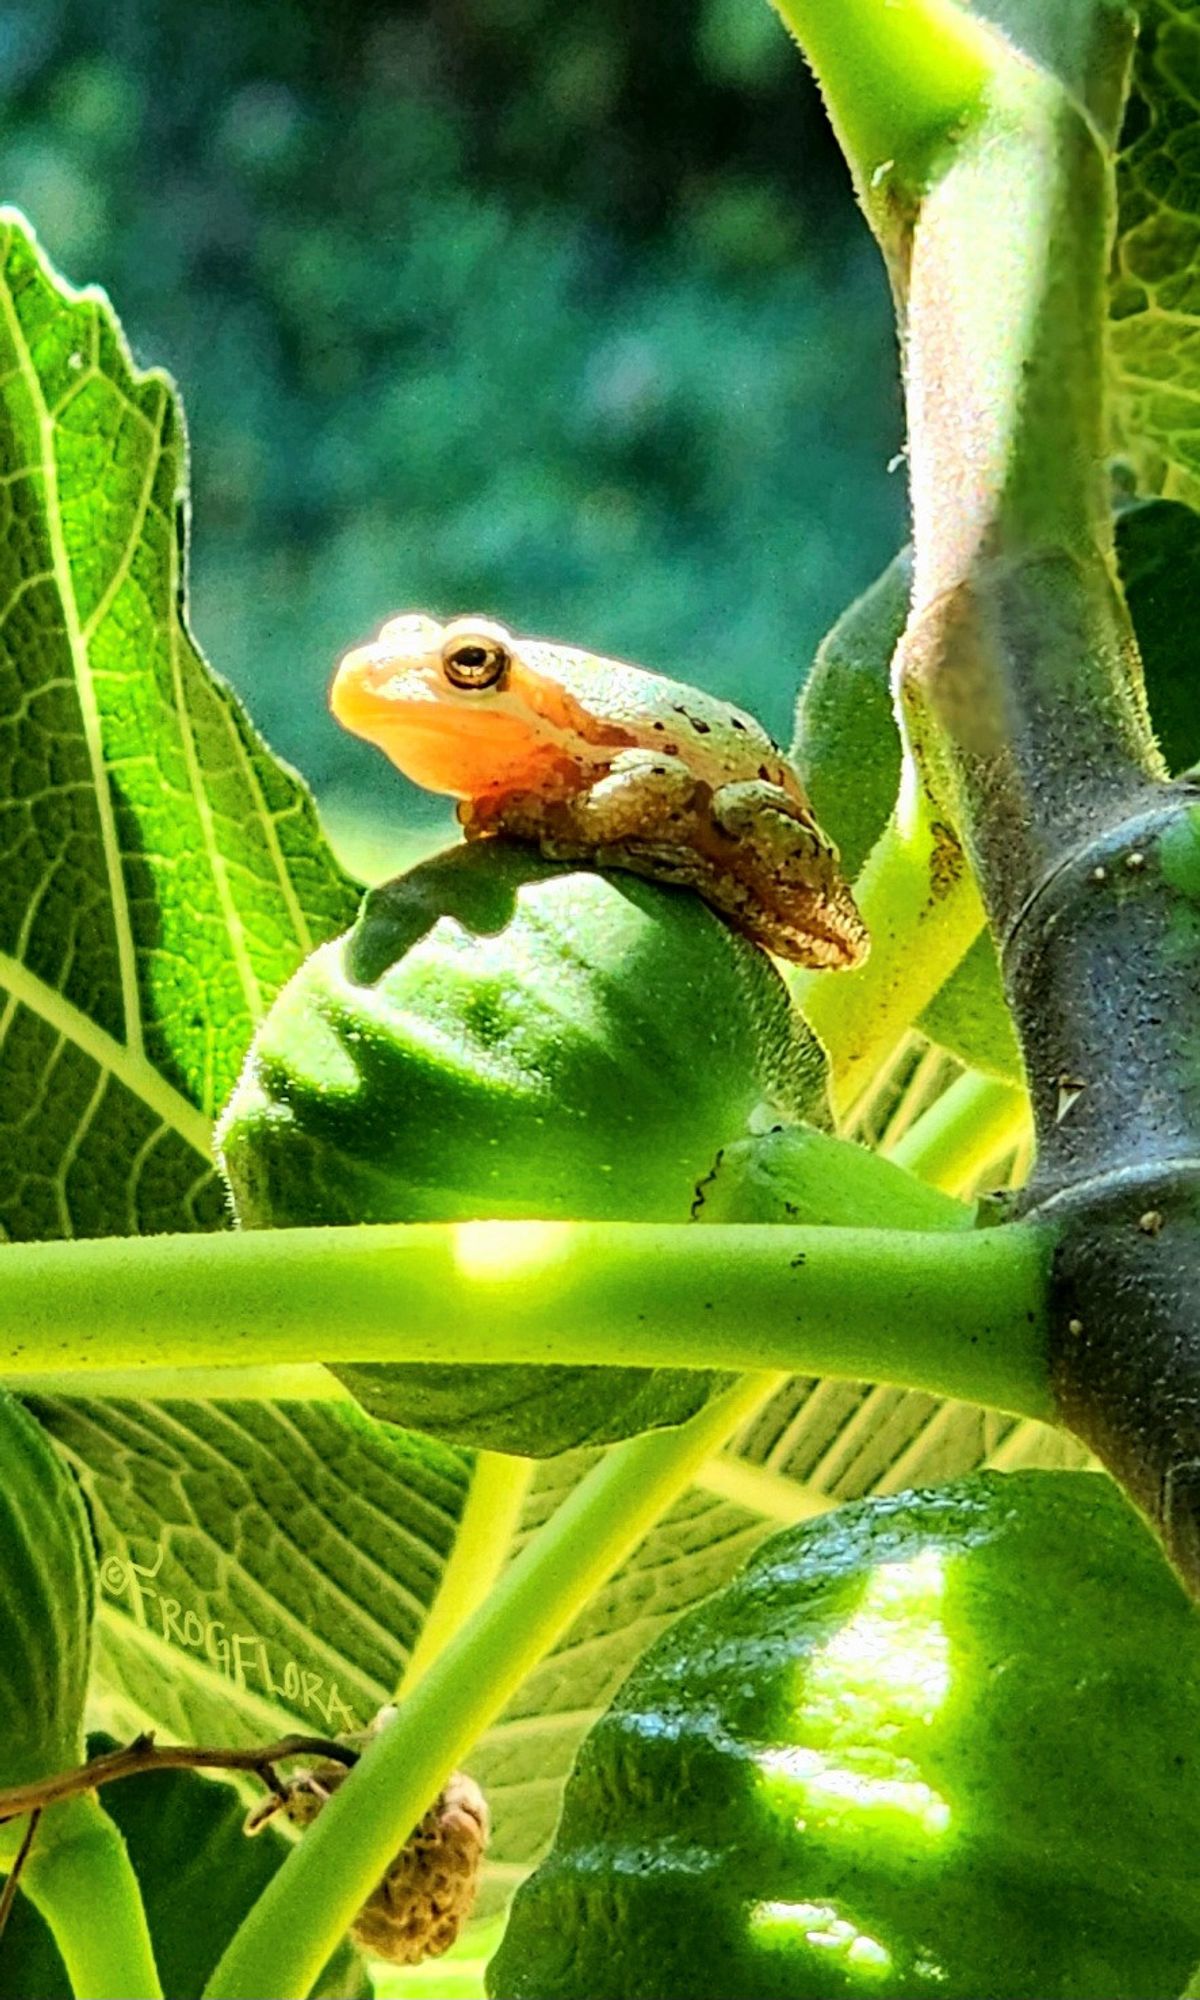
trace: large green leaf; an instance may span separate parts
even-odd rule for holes
[[[1111,349],[1118,442],[1136,467],[1143,490],[1200,505],[1200,89],[1200,14],[1189,0],[1140,0],[1141,29],[1119,170],[1119,222],[1111,291]]]
[[[184,608],[186,442],[178,403],[164,374],[135,370],[104,295],[74,291],[51,273],[19,216],[0,211],[0,954],[0,1236],[34,1238],[220,1227],[226,1217],[209,1155],[210,1120],[234,1080],[255,1022],[304,953],[350,918],[356,898],[323,844],[308,793],[263,747],[233,694],[212,676],[193,643]]]
[[[389,1698],[443,1579],[470,1490],[470,1462],[447,1446],[381,1428],[350,1403],[136,1403],[39,1399],[34,1407],[79,1474],[101,1543],[98,1675],[104,1694],[97,1718],[121,1733],[156,1725],[185,1740],[251,1740],[293,1725],[320,1734],[365,1728],[378,1706]]]
[[[394,1693],[426,1616],[456,1589],[448,1560],[499,1565],[549,1518],[597,1456],[583,1450],[542,1462],[534,1472],[512,1541],[485,1504],[470,1511],[470,1462],[446,1446],[382,1431],[352,1405],[143,1404],[38,1399],[35,1408],[80,1476],[100,1536],[100,1601],[95,1721],[122,1736],[156,1726],[166,1739],[257,1742],[281,1730],[359,1727]],[[795,1378],[773,1395],[735,1446],[715,1460],[528,1680],[467,1761],[488,1793],[495,1826],[479,1913],[495,1912],[552,1839],[563,1785],[579,1742],[644,1650],[672,1618],[723,1582],[766,1533],[845,1499],[951,1475],[982,1464],[1076,1463],[1081,1455],[1068,1439],[1032,1424],[890,1388]]]

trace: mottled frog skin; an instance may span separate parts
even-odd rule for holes
[[[693,889],[736,928],[773,953],[806,966],[844,968],[860,963],[867,952],[867,933],[839,870],[837,850],[817,824],[796,771],[754,718],[735,707],[658,674],[557,643],[516,637],[500,624],[473,615],[442,622],[422,614],[404,614],[385,623],[375,640],[348,652],[338,666],[331,694],[332,712],[345,727],[377,745],[414,782],[459,800],[458,815],[469,840],[505,835],[534,842],[551,859],[582,859]]]

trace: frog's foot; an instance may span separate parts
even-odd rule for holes
[[[780,787],[763,781],[731,782],[718,788],[712,798],[712,824],[734,855],[737,877],[753,890],[752,921],[734,917],[756,940],[781,956],[815,967],[850,968],[866,959],[869,936],[840,872],[838,852],[808,809]]]
[[[821,898],[798,894],[775,906],[755,895],[744,913],[729,912],[730,920],[761,946],[780,957],[812,969],[850,970],[864,963],[869,951],[869,935],[848,887],[840,881]]]

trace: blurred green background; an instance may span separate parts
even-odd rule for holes
[[[822,631],[890,556],[905,531],[899,402],[887,292],[810,80],[766,0],[611,0],[427,0],[425,5],[290,0],[16,0],[0,6],[0,193],[24,208],[66,275],[108,288],[140,360],[168,365],[184,395],[193,448],[192,604],[197,635],[277,748],[308,774],[336,831],[365,816],[422,839],[445,813],[327,719],[324,694],[334,656],[396,609],[484,610],[520,628],[623,655],[742,700],[786,738],[796,688]]]

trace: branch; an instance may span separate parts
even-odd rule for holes
[[[1200,1597],[1200,1091],[1195,1054],[1200,961],[1200,786],[1169,783],[1153,737],[1136,646],[1114,567],[1107,482],[1106,279],[1114,213],[1113,143],[1132,34],[1131,13],[1105,0],[1056,11],[1060,49],[1030,61],[999,41],[985,97],[936,161],[936,171],[903,223],[867,204],[898,290],[904,326],[915,544],[913,616],[897,657],[896,694],[926,791],[961,834],[982,886],[1023,1048],[1037,1131],[1037,1164],[1024,1198],[1026,1217],[1051,1223],[1057,1235],[1050,1295],[1051,1363],[1061,1420],[1088,1442],[1154,1522],[1191,1591]],[[888,110],[866,73],[858,85],[831,32],[837,8],[806,0],[811,51],[836,106],[857,91],[886,125]],[[859,0],[851,14],[886,39],[890,0]],[[911,129],[901,101],[891,113],[898,144]],[[853,149],[856,128],[842,108],[840,122]]]
[[[21,1877],[30,1853],[41,1818],[41,1808],[32,1811],[19,1847],[0,1894],[0,1940],[2,1940],[15,1900]]]
[[[333,1739],[297,1734],[288,1735],[261,1748],[223,1748],[177,1745],[159,1747],[148,1733],[129,1744],[65,1771],[15,1787],[0,1788],[0,1825],[31,1811],[35,1816],[48,1806],[141,1773],[173,1769],[221,1769],[252,1772],[272,1791],[282,1793],[273,1769],[277,1763],[302,1755],[317,1756],[351,1766],[357,1761],[359,1752]]]
[[[676,1367],[741,1371],[765,1367],[906,1385],[1044,1419],[1052,1409],[1045,1362],[1045,1297],[1054,1231],[1032,1227],[956,1232],[750,1225],[476,1222],[253,1231],[209,1236],[123,1238],[0,1247],[0,1370],[18,1386],[22,1374],[61,1373],[64,1386],[86,1394],[89,1370],[327,1362],[455,1362],[465,1366],[514,1363]]]

